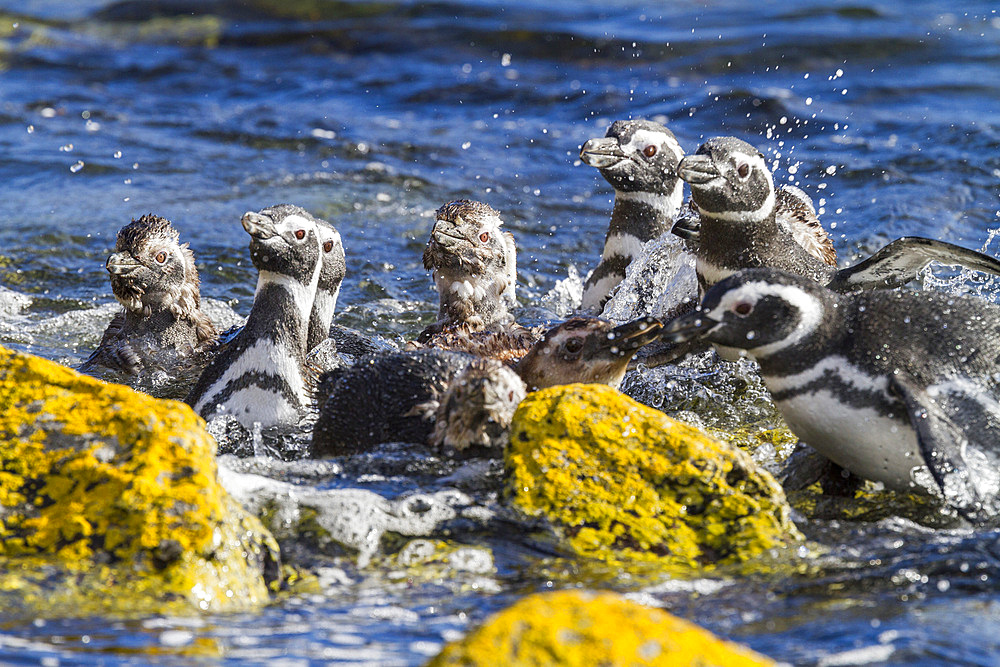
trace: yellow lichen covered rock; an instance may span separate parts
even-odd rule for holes
[[[447,646],[427,667],[504,665],[523,666],[660,665],[674,667],[734,667],[775,665],[771,660],[739,645],[719,639],[707,631],[662,610],[634,603],[616,594],[578,591],[562,591],[530,595],[490,618],[480,627],[461,640]]]
[[[119,385],[103,383],[46,360],[0,348],[0,606],[60,612],[207,609],[215,611],[248,608],[268,601],[268,585],[280,577],[277,544],[256,518],[246,513],[217,483],[214,440],[205,431],[203,421],[182,403],[154,399]]]
[[[748,561],[768,550],[802,538],[789,519],[790,510],[780,486],[744,452],[709,437],[697,429],[674,420],[603,385],[567,385],[532,393],[521,403],[515,415],[506,460],[508,497],[518,509],[532,516],[545,516],[576,553],[609,561],[655,561],[667,566],[691,567]]]

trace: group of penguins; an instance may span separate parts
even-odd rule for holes
[[[481,202],[458,199],[439,208],[422,261],[432,273],[439,297],[438,320],[401,349],[385,340],[331,324],[346,265],[342,242],[333,225],[287,203],[242,216],[258,278],[253,306],[244,325],[220,335],[201,307],[193,254],[167,220],[150,214],[121,228],[107,265],[115,297],[122,307],[81,369],[95,374],[108,369],[121,374],[168,373],[192,407],[207,420],[224,418],[249,428],[313,423],[310,456],[352,454],[384,441],[424,442],[454,453],[495,453],[504,445],[513,411],[528,391],[579,381],[619,386],[633,357],[674,360],[711,345],[724,360],[746,355],[758,362],[762,379],[790,429],[816,452],[853,474],[897,490],[932,494],[972,523],[988,522],[1000,508],[1000,306],[972,297],[901,288],[932,261],[1000,275],[1000,261],[975,251],[932,239],[904,236],[854,266],[837,269],[834,247],[807,194],[793,186],[776,187],[764,157],[753,145],[733,137],[712,138],[688,156],[667,127],[649,120],[622,120],[582,146],[581,161],[598,169],[616,192],[602,258],[586,280],[580,313],[548,329],[522,326],[514,320],[516,273],[514,240],[495,209]],[[619,325],[597,317],[647,243],[667,234],[677,235],[694,257],[699,290],[665,322],[646,316]]]

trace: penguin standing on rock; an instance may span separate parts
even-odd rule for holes
[[[199,279],[193,255],[187,244],[180,244],[178,233],[168,220],[148,213],[120,229],[117,235],[115,249],[106,262],[114,295],[123,308],[109,324],[98,347],[79,368],[91,373],[105,367],[132,377],[153,370],[196,377],[206,361],[202,355],[216,342],[217,334],[214,325],[200,309]]]
[[[300,207],[283,204],[244,214],[241,225],[251,238],[249,247],[252,261],[259,274],[253,305],[245,325],[205,370],[186,400],[205,419],[230,414],[248,429],[256,422],[263,426],[295,424],[310,400],[304,373],[307,339],[316,291],[323,265],[318,220]]]
[[[940,241],[917,237],[904,237],[896,240],[856,265],[838,270],[800,244],[788,227],[778,222],[774,184],[763,155],[750,144],[732,137],[720,137],[705,142],[696,153],[683,158],[678,169],[680,177],[690,184],[693,200],[699,209],[700,225],[695,243],[696,269],[701,292],[742,268],[772,267],[807,277],[838,291],[848,291],[897,287],[911,281],[932,260],[996,274],[1000,272],[1000,261],[978,252]]]
[[[765,268],[738,272],[710,287],[699,309],[665,324],[663,338],[678,343],[700,337],[717,345],[742,349],[759,364],[762,378],[791,430],[812,448],[858,476],[881,482],[891,489],[928,491],[940,496],[966,518],[979,523],[995,516],[1000,505],[1000,395],[997,381],[1000,356],[1000,307],[972,297],[952,296],[931,291],[885,290],[841,294],[801,276]]]
[[[615,191],[614,205],[601,259],[585,283],[581,311],[599,313],[613,290],[625,278],[627,266],[640,254],[642,245],[670,230],[683,202],[683,182],[678,178],[677,167],[684,153],[672,132],[661,124],[646,120],[619,120],[611,124],[605,137],[589,139],[581,148],[580,157],[583,163],[598,169]]]

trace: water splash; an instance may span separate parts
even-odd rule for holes
[[[694,256],[687,251],[683,240],[670,233],[666,233],[644,244],[640,253],[627,269],[625,279],[621,282],[604,308],[603,316],[613,321],[624,322],[643,316],[668,317],[679,309],[685,302],[697,298],[697,282]]]

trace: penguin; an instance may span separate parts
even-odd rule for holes
[[[486,204],[465,200],[447,203],[437,211],[435,223],[423,256],[425,267],[432,270],[439,297],[439,320],[421,332],[416,341],[407,344],[406,349],[436,348],[468,352],[478,356],[488,356],[508,364],[519,360],[539,339],[545,330],[520,326],[510,311],[515,306],[516,266],[516,248],[513,235],[508,232],[500,232],[501,221],[498,213]]]
[[[619,120],[610,126],[605,137],[588,140],[581,149],[580,158],[583,163],[597,168],[615,190],[615,201],[601,259],[585,283],[581,311],[594,313],[601,312],[614,290],[625,277],[627,269],[641,253],[644,244],[669,232],[684,239],[690,246],[696,247],[700,225],[698,206],[692,201],[683,204],[683,183],[677,171],[685,153],[673,133],[663,125],[649,120]],[[789,185],[778,187],[775,207],[778,223],[791,233],[796,242],[827,264],[836,265],[836,255],[832,240],[819,221],[811,198],[799,188]]]
[[[501,231],[502,221],[498,212],[488,205],[477,201],[457,200],[446,204],[436,211],[434,225],[422,258],[425,268],[431,270],[440,300],[437,322],[424,329],[418,337],[418,342],[426,343],[436,334],[457,330],[478,331],[510,324],[514,319],[509,310],[516,305],[516,249],[512,233]]]
[[[190,376],[189,387],[207,361],[204,355],[215,344],[217,333],[214,324],[201,309],[199,279],[194,256],[187,243],[180,243],[178,232],[167,219],[149,213],[121,228],[117,233],[115,249],[106,262],[113,294],[123,308],[108,325],[97,348],[79,367],[82,372],[97,373],[102,369],[109,369],[133,378],[145,371],[166,371],[178,381]]]
[[[837,255],[831,236],[819,220],[814,204],[810,196],[800,188],[789,184],[782,184],[777,187],[775,194],[775,216],[778,226],[791,235],[792,239],[809,253],[830,266],[837,266]],[[696,250],[698,246],[701,221],[697,206],[693,200],[689,198],[687,206],[682,209],[671,230],[673,234],[684,239],[690,247]]]
[[[661,324],[648,317],[620,325],[594,317],[574,317],[550,329],[513,368],[520,386],[495,371],[503,365],[476,362],[483,359],[467,352],[430,348],[364,357],[351,367],[325,373],[319,384],[319,414],[314,427],[311,454],[316,457],[354,454],[376,444],[392,441],[426,443],[460,450],[473,443],[496,450],[523,392],[574,382],[602,383],[617,387],[622,381],[629,359],[643,345],[656,338]],[[470,386],[454,387],[455,382],[467,368],[473,374],[457,381]],[[470,439],[464,444],[458,440],[458,433]]]
[[[643,244],[670,231],[683,202],[683,183],[677,176],[677,166],[685,154],[673,133],[663,125],[649,120],[619,120],[612,123],[603,138],[592,138],[581,147],[580,158],[584,164],[597,168],[615,191],[613,210],[600,261],[586,280],[580,308],[581,312],[600,313],[615,287],[624,279],[627,267],[640,253]]]
[[[959,265],[991,273],[1000,273],[1000,261],[978,252],[940,241],[917,237],[901,237],[858,264],[839,270],[825,263],[796,242],[790,232],[777,223],[775,207],[776,195],[773,180],[763,155],[752,145],[733,137],[718,137],[705,142],[695,154],[684,157],[678,168],[679,177],[690,185],[692,198],[699,210],[700,226],[695,252],[699,290],[703,295],[709,287],[740,269],[759,267],[777,268],[810,278],[837,291],[848,291],[898,287],[912,280],[931,261]]]
[[[244,214],[240,223],[250,236],[249,250],[258,278],[253,305],[245,325],[213,359],[185,400],[206,420],[229,414],[247,428],[254,426],[294,425],[311,400],[304,375],[307,339],[316,291],[323,265],[319,229],[315,218],[298,206],[283,204]]]
[[[953,296],[932,291],[876,290],[843,293],[830,289],[806,277],[765,267],[736,272],[710,287],[697,311],[667,322],[661,336],[677,343],[699,337],[717,345],[741,349],[760,365],[761,376],[790,429],[809,446],[856,475],[902,491],[918,491],[937,495],[964,517],[978,523],[996,516],[1000,483],[1000,389],[997,382],[1000,353],[1000,307],[970,296]]]
[[[327,221],[313,217],[302,209],[298,215],[313,219],[316,225],[321,249],[321,269],[309,322],[306,349],[312,351],[329,338],[332,321],[343,280],[346,274],[346,258],[341,236],[337,230]]]

